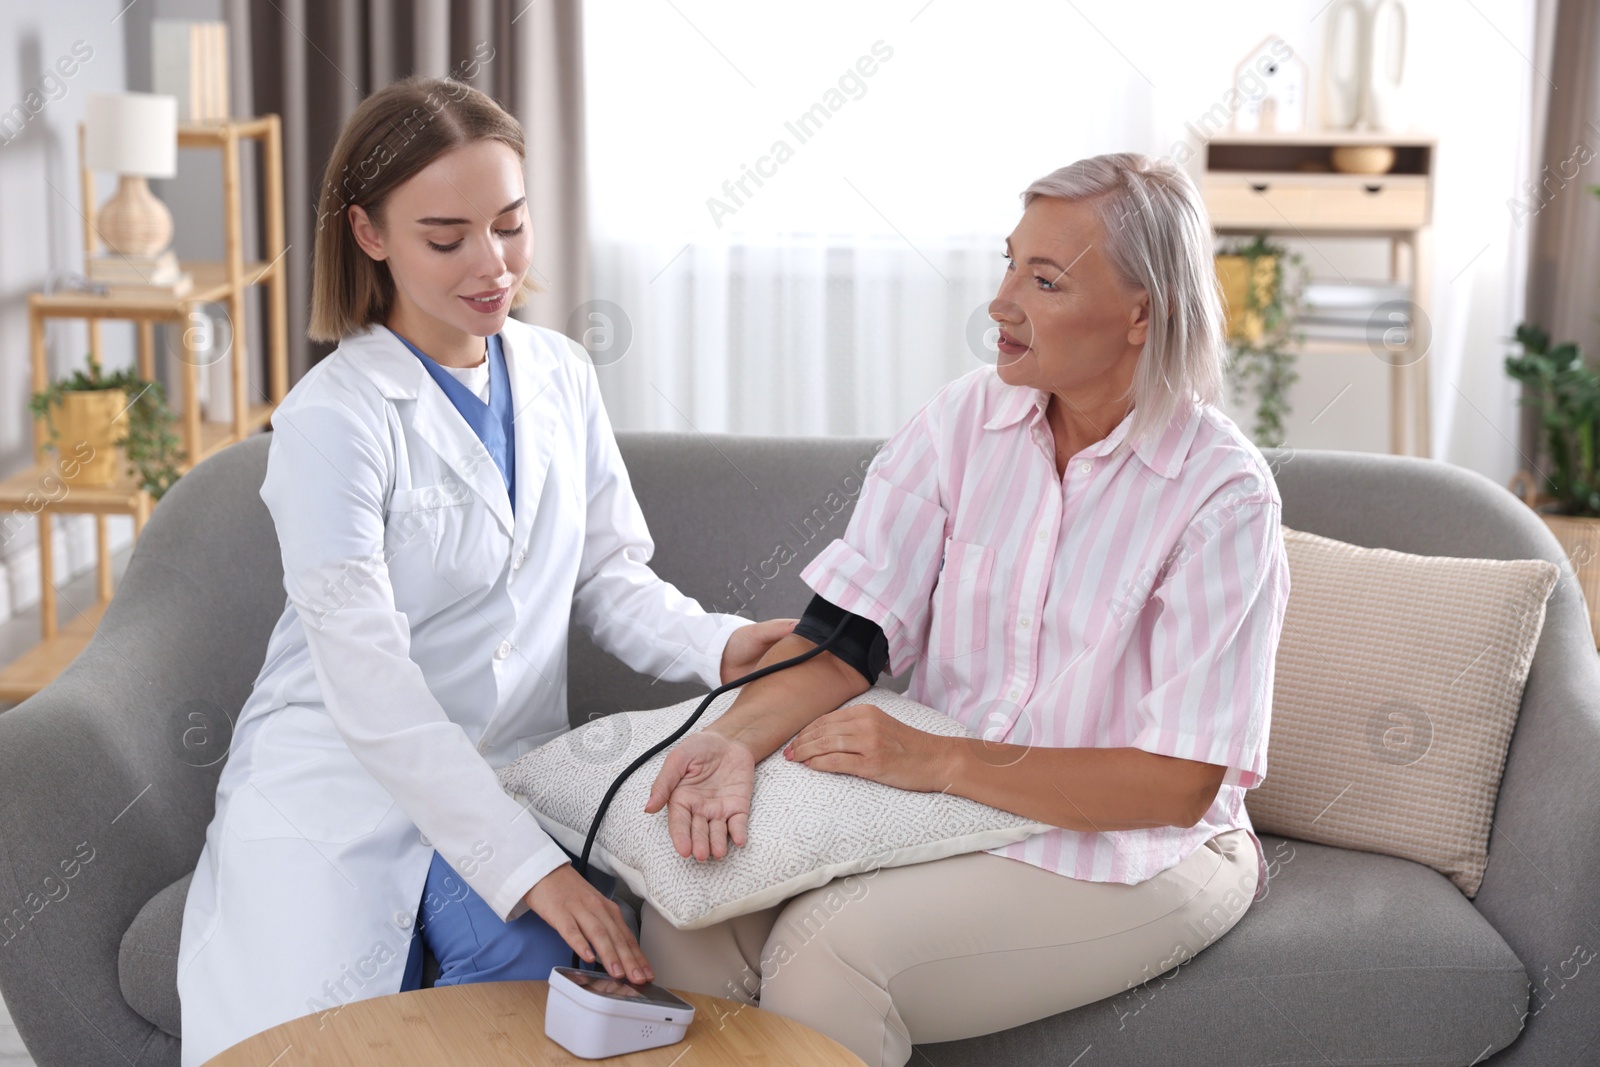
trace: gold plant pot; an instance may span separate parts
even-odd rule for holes
[[[121,389],[75,390],[63,393],[58,403],[52,406],[50,420],[59,435],[55,445],[60,473],[64,482],[72,486],[95,487],[110,485],[116,480],[122,465],[122,450],[113,443],[126,435],[128,422],[126,393]]]
[[[1551,503],[1550,499],[1539,491],[1537,478],[1530,471],[1519,471],[1512,479],[1509,488],[1534,510],[1556,538],[1572,566],[1585,600],[1596,646],[1600,649],[1600,518],[1557,515],[1544,510]]]
[[[1266,307],[1273,300],[1278,277],[1277,256],[1248,257],[1232,254],[1219,254],[1214,257],[1225,305],[1225,332],[1229,340],[1244,340],[1252,344],[1259,342],[1264,331],[1263,314],[1258,310],[1250,310],[1250,285],[1254,286],[1256,308]]]

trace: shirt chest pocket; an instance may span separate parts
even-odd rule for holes
[[[463,509],[471,503],[471,491],[459,482],[445,483],[393,490],[386,511],[385,544],[397,554],[409,546],[420,545],[431,550],[439,545],[446,522],[460,522],[460,513],[451,514],[451,509]]]
[[[935,660],[951,660],[969,656],[987,647],[990,611],[991,588],[995,558],[993,547],[947,537],[944,544],[943,560],[933,595],[929,640],[929,654]]]
[[[505,537],[486,504],[464,483],[448,482],[398,489],[392,492],[385,514],[385,553],[397,606],[407,611],[432,609],[490,587],[497,578],[509,552],[509,538]]]

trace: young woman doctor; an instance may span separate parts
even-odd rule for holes
[[[565,670],[569,616],[633,670],[715,686],[752,670],[795,620],[753,623],[706,611],[646,566],[654,547],[620,459],[592,368],[561,335],[507,317],[537,287],[527,278],[533,241],[523,183],[523,137],[517,122],[485,95],[455,80],[410,78],[372,94],[351,115],[332,153],[321,192],[310,337],[340,343],[294,387],[276,411],[262,496],[276,524],[288,597],[251,694],[240,712],[182,921],[178,979],[183,1021],[182,1064],[196,1065],[244,1038],[292,1018],[419,986],[424,941],[442,965],[438,985],[544,977],[573,952],[635,982],[654,977],[601,873],[580,877],[571,859],[499,785],[494,769],[568,730]]]

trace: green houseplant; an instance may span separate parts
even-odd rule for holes
[[[1505,359],[1506,374],[1525,385],[1523,403],[1537,410],[1541,435],[1542,470],[1517,472],[1511,486],[1540,516],[1563,547],[1584,592],[1596,641],[1600,645],[1600,470],[1597,466],[1600,431],[1600,374],[1586,362],[1575,343],[1551,345],[1549,334],[1539,326],[1520,324],[1514,336],[1523,351]]]
[[[1303,290],[1309,274],[1300,255],[1260,234],[1248,242],[1227,248],[1216,256],[1217,272],[1228,310],[1227,337],[1231,354],[1229,374],[1235,404],[1243,404],[1248,393],[1255,402],[1252,437],[1259,447],[1280,447],[1285,439],[1284,421],[1290,411],[1289,390],[1299,376],[1295,368],[1297,350],[1304,337],[1295,331]]]
[[[1577,345],[1570,342],[1552,346],[1547,331],[1531,324],[1520,324],[1514,336],[1523,353],[1505,358],[1506,373],[1527,387],[1524,403],[1537,409],[1542,435],[1542,447],[1548,460],[1541,488],[1554,514],[1600,519],[1600,471],[1597,466],[1597,430],[1600,426],[1600,374],[1585,362]]]
[[[92,352],[87,357],[88,368],[75,371],[71,376],[53,382],[45,389],[32,395],[29,406],[36,419],[45,419],[52,442],[60,451],[62,432],[57,420],[75,395],[97,394],[97,399],[115,401],[118,409],[114,422],[110,415],[97,419],[102,429],[107,425],[125,427],[109,444],[121,450],[143,488],[158,500],[181,475],[176,466],[187,458],[173,429],[175,418],[166,405],[164,389],[159,382],[144,380],[131,368],[104,375]],[[126,407],[125,419],[119,408]],[[97,406],[105,412],[104,402]]]

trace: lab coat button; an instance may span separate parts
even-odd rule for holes
[[[486,740],[481,740],[477,747],[480,754],[487,752],[490,747],[490,743]]]
[[[498,660],[504,660],[510,653],[512,647],[509,641],[503,641],[496,649],[494,653],[494,658]]]
[[[397,925],[402,928],[408,928],[411,924],[412,918],[409,912],[403,911],[397,911],[393,917]]]
[[[427,836],[419,831],[419,840],[420,844],[426,847],[431,847],[431,841]]]
[[[515,557],[512,566],[514,570],[519,569],[526,559],[526,552],[521,552],[519,551]]]

